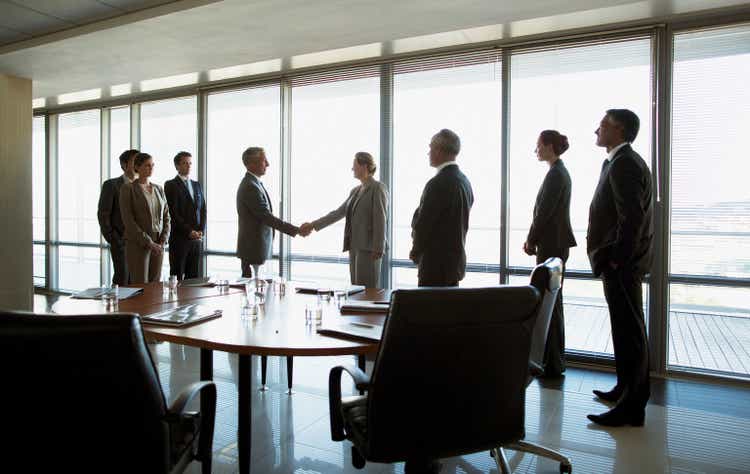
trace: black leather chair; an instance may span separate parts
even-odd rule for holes
[[[532,271],[531,278],[531,283],[540,293],[542,297],[532,335],[529,363],[529,375],[527,381],[527,386],[536,377],[544,374],[544,352],[554,305],[562,282],[562,261],[558,258],[550,258]],[[572,464],[570,459],[559,452],[544,447],[521,439],[508,444],[503,444],[498,453],[501,457],[500,462],[504,467],[499,471],[503,474],[510,474],[510,469],[505,458],[503,447],[515,451],[526,452],[552,459],[560,463],[559,467],[561,473],[572,473]]]
[[[525,397],[531,337],[541,297],[536,287],[528,285],[470,289],[453,288],[404,290],[393,291],[390,309],[371,378],[357,368],[340,366],[331,369],[329,380],[329,393],[331,432],[333,441],[348,439],[353,443],[352,462],[359,469],[368,461],[387,463],[405,461],[410,472],[410,462],[461,455],[484,450],[494,450],[524,437]],[[341,378],[344,370],[352,376],[358,389],[367,391],[366,395],[341,398]],[[498,463],[503,458],[498,451],[494,457]]]
[[[203,473],[211,472],[211,457],[216,401],[216,388],[213,382],[197,382],[186,388],[168,408],[154,363],[146,346],[139,318],[132,314],[61,316],[0,312],[0,356],[3,382],[0,386],[0,406],[4,437],[0,467],[18,466],[22,471],[0,469],[6,472],[50,472],[165,473],[182,472],[193,459],[201,461]],[[188,403],[200,392],[202,413],[187,412]]]

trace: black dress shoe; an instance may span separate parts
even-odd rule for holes
[[[645,419],[645,409],[636,409],[630,410],[620,407],[616,407],[609,411],[599,415],[587,415],[588,420],[603,426],[617,427],[626,425],[637,426],[643,426]]]
[[[594,395],[600,399],[609,402],[617,402],[622,395],[623,391],[615,387],[615,388],[607,392],[602,391],[598,390],[593,390]]]

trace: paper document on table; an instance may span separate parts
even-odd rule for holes
[[[389,302],[385,301],[350,301],[340,307],[341,314],[350,313],[372,313],[387,314],[389,310]]]
[[[314,283],[304,282],[295,285],[296,289],[296,292],[304,294],[317,294],[319,290],[324,287]],[[325,287],[329,290],[332,295],[336,291],[346,291],[347,295],[351,295],[359,293],[364,291],[365,287],[361,285],[351,285],[345,288],[338,288],[330,286]]]
[[[142,316],[143,323],[180,327],[219,317],[222,315],[222,310],[216,308],[198,304],[188,304],[179,307]]]
[[[97,287],[93,288],[89,288],[72,294],[72,298],[83,299],[101,299],[104,295],[112,292],[113,288],[104,288]],[[118,292],[118,300],[126,299],[143,293],[143,288],[119,287]]]
[[[215,285],[217,283],[210,277],[204,277],[200,278],[194,278],[184,279],[179,282],[179,286],[186,287],[210,287]]]
[[[383,331],[383,326],[371,324],[355,322],[328,325],[324,325],[316,329],[318,333],[323,335],[348,339],[361,339],[369,341],[379,342]]]

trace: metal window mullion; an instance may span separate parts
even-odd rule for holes
[[[392,256],[394,201],[393,188],[393,165],[393,117],[394,77],[392,64],[382,64],[380,71],[380,179],[389,192],[390,197],[388,201],[386,235],[386,244],[381,266],[381,285],[385,288],[392,288],[392,269],[391,264]]]
[[[508,246],[510,225],[509,220],[509,177],[510,137],[510,103],[511,85],[510,81],[511,53],[509,49],[503,49],[502,53],[501,76],[501,155],[500,178],[500,195],[501,199],[500,212],[500,261],[499,284],[506,284],[509,278],[508,265]]]
[[[45,234],[46,244],[46,257],[45,261],[46,271],[46,289],[51,290],[58,289],[59,283],[58,247],[51,242],[58,240],[58,114],[48,115],[45,127],[46,141],[46,167],[47,171],[45,179],[46,193],[46,230]]]
[[[102,184],[108,179],[111,173],[110,167],[111,137],[111,109],[103,107],[100,111],[100,190]],[[105,287],[109,282],[110,265],[109,250],[105,247],[106,243],[100,231],[100,245],[102,246],[100,250],[100,284]]]
[[[130,143],[131,149],[140,149],[141,143],[141,108],[140,103],[134,103],[130,105]]]
[[[292,139],[291,135],[292,121],[292,87],[289,80],[285,79],[280,82],[280,127],[281,179],[281,193],[279,207],[280,216],[282,220],[288,220],[291,213],[291,149]],[[290,236],[280,232],[279,265],[279,274],[289,279],[292,278],[290,257],[291,243]]]
[[[198,170],[197,171],[197,176],[205,195],[205,191],[207,188],[207,109],[208,93],[202,92],[197,95],[197,144],[196,157]],[[207,257],[206,253],[207,245],[207,236],[204,234],[201,253],[199,274],[203,277],[207,276]],[[210,231],[206,222],[206,231]]]
[[[651,350],[651,370],[660,375],[667,375],[669,347],[669,289],[670,227],[671,125],[673,54],[673,35],[670,25],[657,30],[653,40],[654,46],[653,62],[655,71],[652,88],[654,89],[654,116],[653,125],[654,147],[652,153],[652,169],[656,178],[654,192],[656,197],[654,222],[655,240],[655,259],[649,284],[649,314],[648,327]]]

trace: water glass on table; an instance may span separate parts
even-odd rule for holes
[[[102,298],[105,306],[105,311],[118,311],[119,293],[119,285],[115,284],[110,288],[103,288]]]
[[[348,297],[348,291],[345,289],[336,289],[333,293],[333,297],[336,304],[339,309],[347,303]]]
[[[305,308],[305,321],[306,325],[319,324],[322,322],[323,307],[319,304],[308,304]]]
[[[330,288],[325,287],[317,289],[318,303],[321,304],[330,302],[331,298],[332,291]]]
[[[266,295],[268,288],[268,284],[266,280],[260,279],[256,279],[251,283],[254,283],[254,289],[255,293],[256,301],[259,305],[265,304],[266,299]]]

